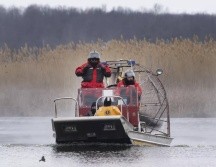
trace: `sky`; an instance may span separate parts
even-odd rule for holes
[[[26,7],[32,4],[43,5],[48,5],[51,7],[56,7],[60,6],[69,7],[74,7],[84,9],[93,7],[97,7],[101,8],[102,6],[106,6],[107,11],[109,11],[113,9],[118,7],[129,8],[133,10],[143,11],[144,9],[148,10],[153,9],[154,4],[158,4],[163,7],[162,10],[171,13],[188,13],[192,14],[197,13],[201,13],[216,14],[216,0],[0,0],[0,5],[4,6],[4,7],[8,8],[12,6],[19,7]]]

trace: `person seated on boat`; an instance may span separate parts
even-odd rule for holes
[[[87,116],[94,116],[96,112],[96,102],[93,102],[91,106],[91,107],[90,111],[85,115]]]
[[[96,111],[95,116],[110,116],[117,115],[121,115],[121,112],[117,106],[112,106],[111,103],[112,105],[112,101],[110,97],[106,97],[104,101],[104,106],[102,106]]]
[[[80,66],[76,68],[75,73],[78,77],[82,77],[83,79],[81,86],[83,88],[104,88],[104,84],[103,81],[104,77],[110,77],[111,75],[111,71],[108,65],[102,64],[100,61],[100,55],[97,51],[93,51],[89,53],[88,57],[88,61]]]
[[[129,89],[134,88],[136,88],[138,96],[138,100],[140,100],[142,93],[142,89],[139,83],[137,81],[136,83],[135,77],[135,73],[131,70],[127,71],[126,71],[123,79],[119,82],[118,82],[117,86],[118,90],[118,94],[121,96],[129,96]],[[135,95],[136,95],[136,92],[131,92]]]

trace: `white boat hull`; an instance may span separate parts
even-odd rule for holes
[[[170,146],[171,142],[172,142],[173,138],[172,138],[165,136],[154,135],[142,132],[134,131],[130,131],[127,133],[129,137],[130,138],[133,145],[150,146]]]

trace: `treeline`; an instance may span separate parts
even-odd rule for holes
[[[157,39],[169,40],[176,37],[179,38],[192,38],[195,34],[202,42],[207,37],[216,38],[216,15],[196,14],[195,15],[181,14],[175,15],[166,13],[160,14],[152,12],[137,12],[120,9],[108,12],[102,8],[98,9],[81,10],[73,8],[65,8],[61,7],[57,8],[53,8],[41,6],[32,5],[23,10],[19,8],[14,8],[6,9],[0,5],[0,47],[4,46],[5,44],[10,48],[14,49],[19,48],[24,45],[40,47],[44,46],[48,44],[52,47],[70,42],[77,42],[81,41],[86,42],[96,41],[101,38],[104,41],[108,41],[112,39],[122,39],[122,37],[126,40],[135,38],[139,40],[142,39],[146,39],[150,41],[154,41]]]

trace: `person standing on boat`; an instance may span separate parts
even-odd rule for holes
[[[112,104],[111,106],[112,102],[110,97],[106,97],[104,101],[104,106],[102,106],[96,111],[95,116],[108,116],[117,115],[121,115],[121,112],[117,106],[112,106]]]
[[[119,92],[118,93],[121,97],[122,95],[125,96],[129,96],[130,90],[128,89],[135,88],[136,88],[138,96],[138,100],[140,100],[142,93],[142,88],[141,88],[139,83],[137,81],[136,83],[135,77],[135,73],[131,70],[127,71],[126,70],[124,78],[119,82],[118,81],[117,87]]]
[[[98,52],[94,51],[93,51],[89,53],[87,63],[84,64],[76,68],[75,73],[78,77],[82,77],[83,79],[81,86],[83,88],[104,88],[104,84],[103,81],[104,77],[109,77],[111,76],[111,72],[110,68],[106,65],[101,63],[100,60],[100,55]]]

